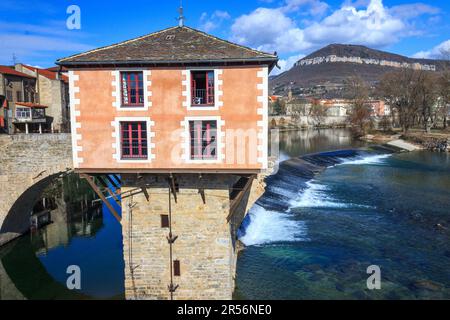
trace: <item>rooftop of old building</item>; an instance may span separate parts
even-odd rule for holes
[[[148,65],[212,63],[263,63],[268,64],[272,67],[275,65],[278,59],[276,54],[271,54],[259,51],[221,39],[198,30],[184,26],[178,26],[166,29],[140,37],[119,43],[63,58],[58,60],[57,64],[64,66],[107,65],[118,65],[143,64]]]
[[[23,67],[27,68],[27,69],[37,73],[49,79],[54,80],[58,80],[58,70],[54,71],[47,69],[38,68],[23,64]],[[59,78],[59,80],[61,80],[65,82],[68,82],[68,77],[65,75],[60,75]]]
[[[20,77],[31,78],[36,78],[32,76],[18,71],[13,68],[6,66],[0,65],[0,73],[3,74],[11,75]]]

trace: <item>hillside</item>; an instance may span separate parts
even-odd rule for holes
[[[273,94],[287,95],[288,87],[291,86],[294,93],[315,94],[323,95],[331,97],[340,96],[345,80],[351,76],[358,75],[371,84],[375,84],[385,73],[401,69],[411,69],[431,71],[433,72],[441,70],[444,62],[439,60],[415,59],[399,55],[372,49],[364,46],[352,45],[332,44],[314,52],[300,60],[289,70],[277,76],[270,79],[269,85]]]

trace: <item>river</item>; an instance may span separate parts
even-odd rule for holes
[[[289,131],[280,134],[281,169],[268,179],[267,191],[253,208],[241,227],[240,240],[247,245],[240,253],[238,260],[235,299],[397,299],[450,298],[450,158],[448,154],[421,152],[392,154],[378,149],[367,149],[366,144],[353,140],[346,129],[328,129],[319,131]],[[23,237],[0,249],[0,299],[123,299],[124,267],[120,226],[104,206],[89,206],[94,195],[75,175],[55,182],[43,196],[52,206],[52,224]],[[66,289],[67,265],[79,265],[82,273],[81,291],[76,292]],[[378,265],[381,271],[381,290],[368,290],[366,281],[369,276],[366,271],[369,265]],[[298,157],[303,157],[320,170],[314,175]]]

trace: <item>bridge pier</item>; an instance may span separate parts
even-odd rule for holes
[[[139,178],[135,175],[122,175],[122,192],[124,196],[137,187],[145,185],[149,196],[148,201],[144,192],[122,200],[122,219],[125,271],[126,299],[171,299],[170,287],[174,288],[173,299],[232,299],[237,255],[236,232],[247,211],[264,190],[261,181],[252,179],[245,183],[246,178],[232,175],[209,174],[201,176],[197,174],[177,174],[173,181],[168,179],[168,175],[145,175]],[[170,184],[176,189],[175,196],[170,190]]]

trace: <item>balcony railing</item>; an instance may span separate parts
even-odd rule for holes
[[[208,89],[197,89],[193,90],[192,105],[200,106],[204,105],[202,106],[214,105],[214,90],[215,89],[212,88]]]

